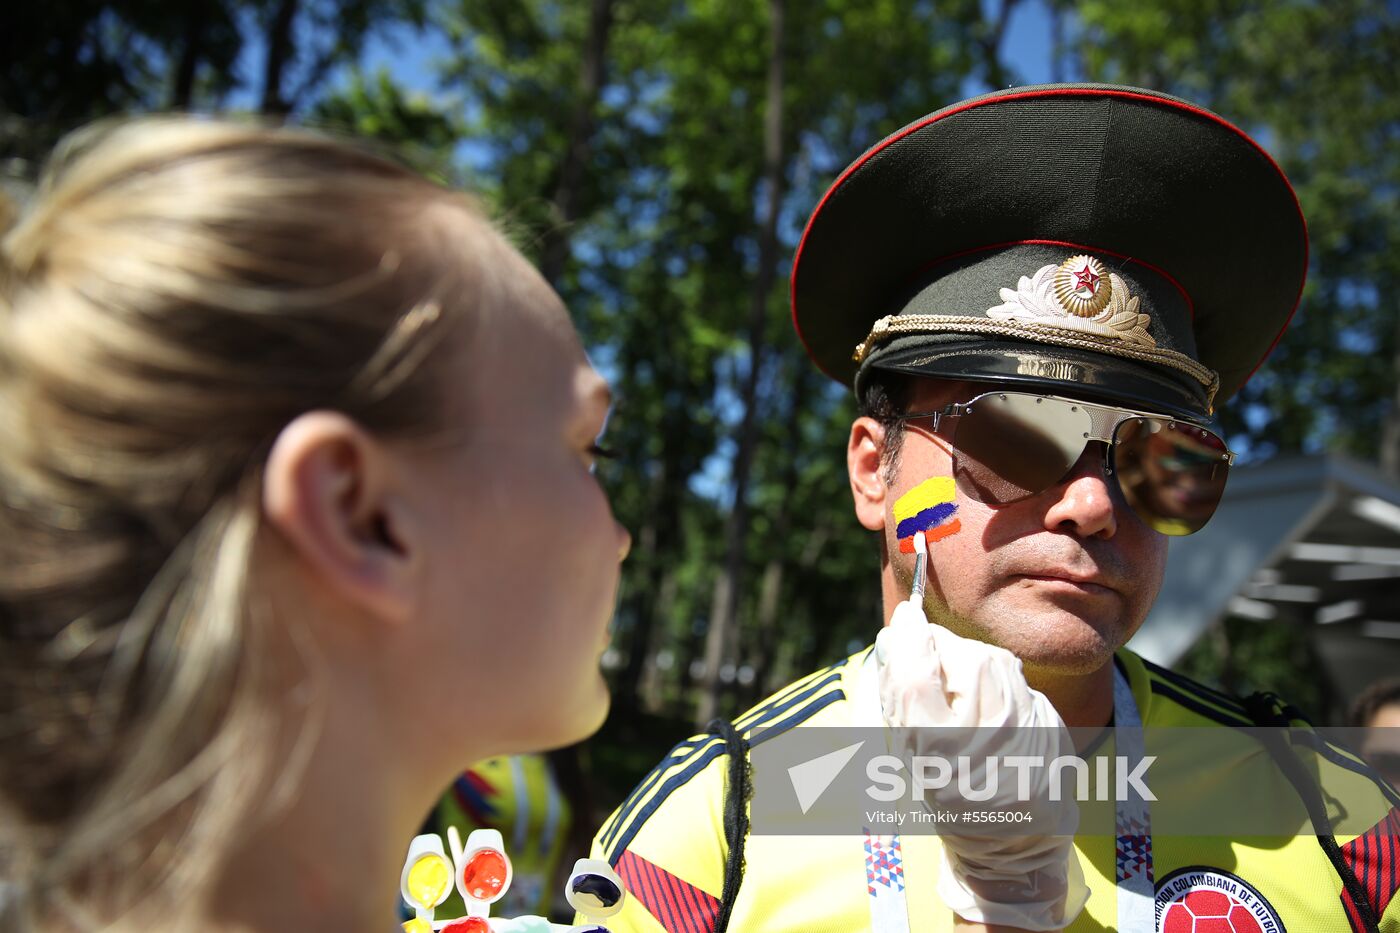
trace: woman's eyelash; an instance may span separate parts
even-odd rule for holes
[[[588,450],[594,457],[609,460],[615,459],[619,456],[615,451],[605,448],[595,442]]]

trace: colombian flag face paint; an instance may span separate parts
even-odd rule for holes
[[[916,534],[924,534],[927,543],[931,544],[960,530],[960,522],[955,516],[957,509],[955,480],[951,477],[934,477],[924,481],[899,498],[893,505],[894,518],[897,524],[896,533],[902,553],[914,553],[913,539]]]

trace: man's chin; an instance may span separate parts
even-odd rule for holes
[[[1048,678],[1059,678],[1084,676],[1100,670],[1110,662],[1117,648],[1111,644],[1101,643],[1097,645],[1051,646],[1037,646],[1037,650],[1024,652],[1008,648],[1022,660],[1024,671],[1028,680],[1035,682]]]
[[[1034,680],[1044,676],[1059,677],[1083,676],[1100,670],[1131,635],[1131,631],[1125,631],[1116,620],[1106,621],[1087,619],[1062,612],[1038,614],[1019,627],[1009,628],[1000,625],[977,632],[963,633],[1009,650],[1021,660],[1028,678]]]

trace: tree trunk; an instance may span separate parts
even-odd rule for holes
[[[1385,419],[1382,431],[1380,458],[1380,463],[1385,472],[1391,477],[1400,479],[1400,314],[1396,314],[1396,341],[1393,368],[1396,378],[1389,411]]]
[[[1000,50],[1009,20],[1018,0],[1002,0],[1002,5],[995,21],[991,23],[986,35],[980,42],[983,52],[987,83],[992,90],[998,90],[1007,86],[1007,76],[1000,59]]]
[[[774,637],[767,652],[760,655],[759,696],[766,696],[781,688],[794,677],[810,673],[813,668],[830,662],[832,653],[826,649],[827,639],[816,639],[811,651],[805,652],[792,646],[786,654],[785,665],[776,663],[783,654],[782,639]],[[830,513],[823,513],[824,517],[816,526],[803,530],[805,541],[796,565],[796,579],[800,581],[812,579],[813,569],[834,532]],[[788,631],[795,631],[804,625],[817,627],[822,631],[830,631],[831,627],[815,616],[811,602],[805,604],[790,598],[790,604],[786,607],[796,624]],[[772,624],[775,632],[778,624],[775,617]]]
[[[1060,3],[1051,3],[1048,12],[1050,19],[1051,43],[1050,79],[1052,83],[1064,83],[1066,79],[1066,62],[1067,54],[1064,25],[1065,9]]]
[[[664,704],[664,683],[668,676],[675,676],[677,683],[683,683],[685,671],[678,669],[681,660],[679,655],[672,655],[672,668],[677,672],[673,675],[662,672],[657,662],[657,653],[649,650],[643,660],[638,693],[642,709],[651,714],[656,714],[662,711]],[[679,590],[679,581],[674,570],[667,569],[663,577],[655,601],[652,616],[655,621],[672,618]]]
[[[652,518],[638,535],[638,553],[646,555],[649,564],[646,582],[639,590],[626,666],[616,681],[616,702],[619,708],[631,708],[636,705],[644,672],[650,660],[654,632],[671,611],[658,596],[669,578],[674,576],[667,564],[676,552],[681,510],[678,484],[672,479],[680,471],[664,457],[661,469],[652,485],[654,492],[648,513]]]
[[[202,41],[208,10],[206,0],[192,0],[185,9],[185,25],[180,54],[173,76],[170,107],[176,110],[189,110],[192,102],[194,82],[202,49]]]
[[[635,534],[634,553],[646,555],[649,565],[644,584],[628,595],[627,600],[633,627],[627,643],[627,661],[613,683],[614,704],[619,708],[632,708],[636,702],[641,675],[649,649],[650,625],[643,621],[654,609],[654,604],[648,608],[649,596],[654,596],[660,569],[659,562],[655,557],[657,549],[657,526],[654,509],[647,512],[653,517]]]
[[[293,42],[292,29],[298,10],[299,0],[280,0],[268,28],[266,41],[267,53],[264,70],[262,97],[259,111],[266,115],[285,116],[291,109],[283,97],[283,85],[286,67],[293,54]]]
[[[702,728],[718,713],[723,686],[718,672],[732,641],[749,521],[747,494],[754,449],[758,435],[757,402],[759,380],[764,363],[767,301],[775,278],[778,249],[777,220],[784,190],[783,179],[784,0],[770,0],[771,40],[764,142],[766,202],[761,227],[757,270],[752,295],[748,335],[750,362],[742,393],[743,415],[738,433],[738,443],[733,472],[735,487],[733,505],[726,525],[724,565],[715,585],[710,622],[706,637],[704,683],[696,723]]]
[[[577,216],[579,190],[590,153],[597,103],[604,80],[607,43],[613,19],[613,0],[593,0],[588,35],[581,64],[579,93],[571,122],[567,146],[552,201],[554,218],[550,228],[544,232],[540,266],[543,277],[557,289],[567,259],[571,225]]]
[[[755,675],[751,688],[747,692],[751,702],[761,695],[769,680],[768,673],[774,654],[780,627],[779,617],[783,608],[783,584],[786,574],[785,549],[775,548],[765,568],[758,604],[756,638],[752,659]],[[792,531],[790,525],[792,494],[799,482],[800,458],[794,454],[784,460],[778,487],[788,492],[779,504],[773,523],[775,540],[785,540]],[[793,380],[793,386],[787,411],[794,422],[807,407],[809,394],[817,375],[815,368],[802,359]],[[816,529],[804,528],[800,530],[809,542],[817,538]]]

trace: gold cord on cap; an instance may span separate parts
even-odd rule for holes
[[[1087,349],[1108,355],[1166,366],[1189,376],[1206,388],[1208,408],[1212,403],[1220,382],[1218,374],[1182,353],[1153,346],[1133,345],[1119,339],[1048,324],[1019,320],[996,320],[956,315],[910,315],[888,315],[876,321],[870,333],[855,349],[852,360],[861,364],[879,344],[902,334],[950,332],[993,335],[1065,347]]]

